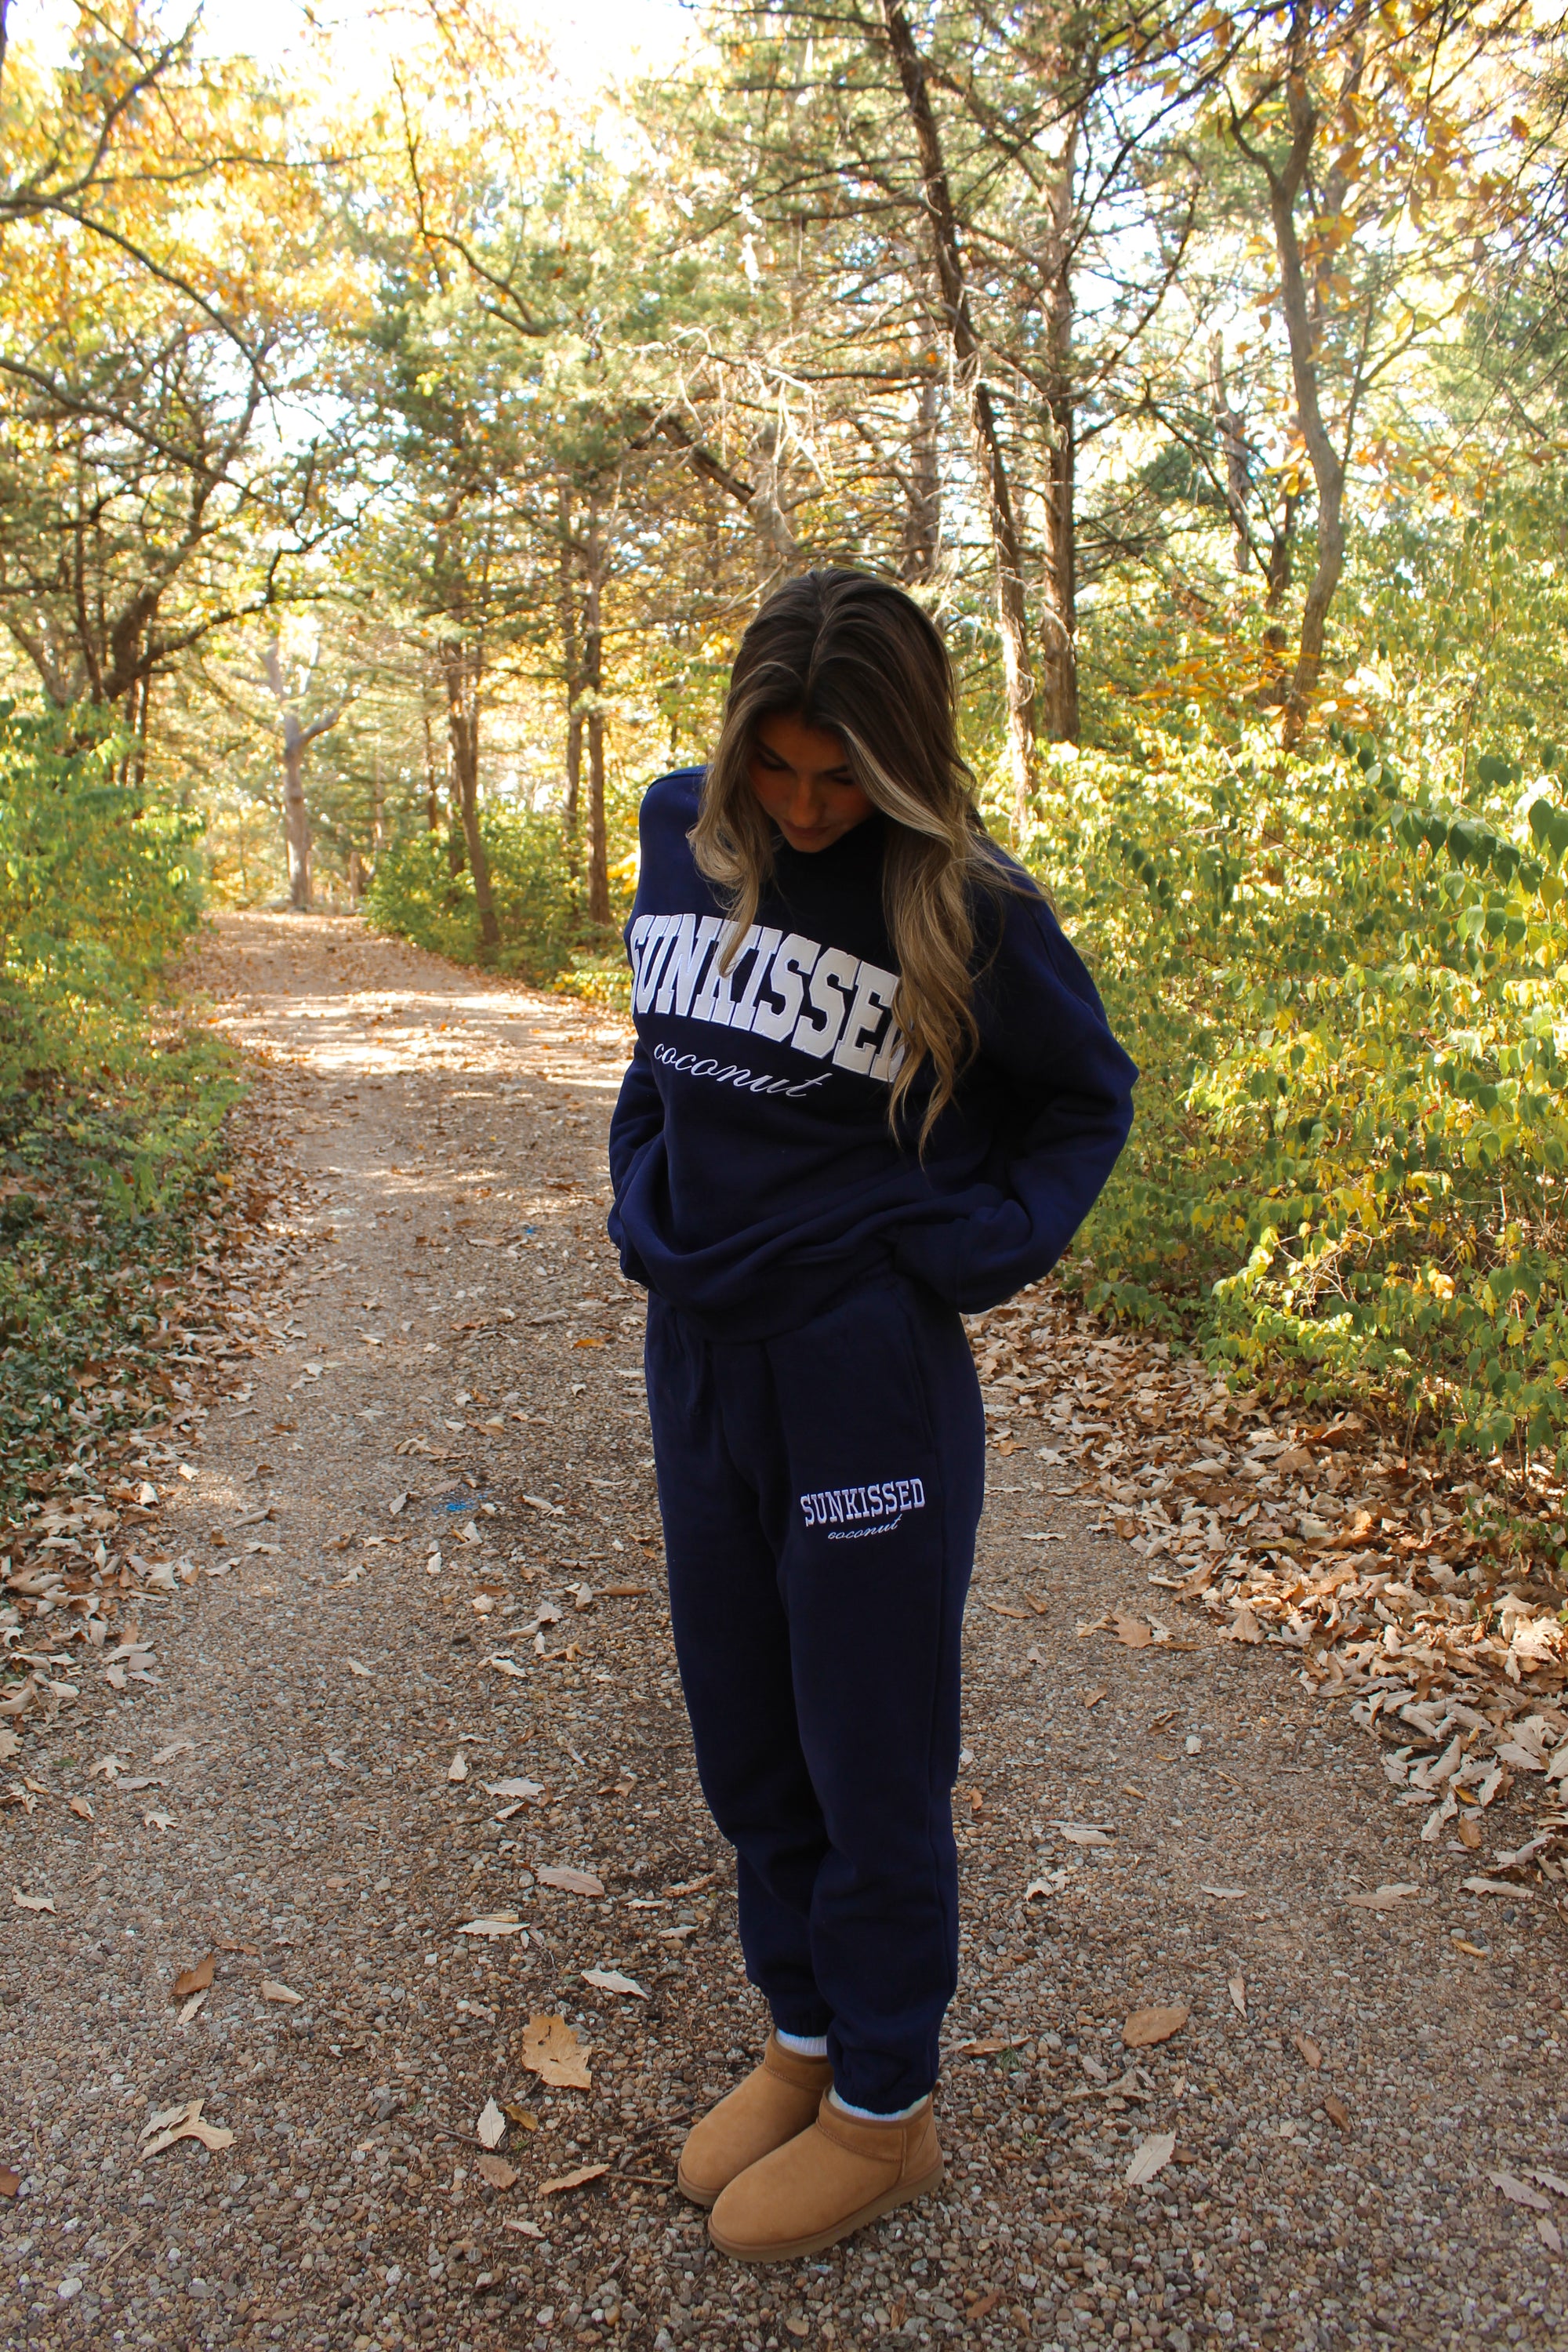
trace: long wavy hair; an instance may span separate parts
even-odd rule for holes
[[[726,895],[731,923],[721,961],[732,964],[773,871],[773,829],[751,783],[751,763],[759,723],[770,716],[790,715],[841,739],[855,782],[889,822],[883,866],[883,906],[900,975],[893,1013],[906,1047],[893,1086],[889,1113],[896,1132],[916,1076],[929,1066],[931,1086],[917,1139],[921,1150],[978,1041],[973,1002],[976,896],[1030,887],[999,858],[973,804],[973,777],[959,749],[954,676],[942,636],[921,607],[892,583],[850,569],[820,569],[792,578],[774,591],[746,630],[733,667],[718,743],[709,765],[691,844],[699,869]]]

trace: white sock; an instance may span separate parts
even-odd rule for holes
[[[802,2036],[790,2034],[774,2027],[775,2037],[781,2046],[792,2053],[805,2058],[820,2060],[827,2056],[826,2036]]]
[[[925,2104],[925,2099],[919,2099],[905,2108],[890,2113],[879,2113],[854,2105],[843,2100],[835,2088],[830,2094],[831,2102],[836,2108],[853,2118],[881,2123],[898,2122],[908,2119]]]

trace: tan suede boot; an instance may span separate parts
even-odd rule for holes
[[[771,2032],[761,2064],[695,2125],[684,2143],[678,2168],[678,2184],[687,2199],[708,2208],[737,2176],[810,2126],[832,2078],[829,2060],[806,2057],[786,2050]]]
[[[810,2255],[942,2184],[944,2168],[930,2098],[906,2119],[870,2122],[844,2114],[825,2094],[814,2126],[750,2166],[720,2196],[710,2217],[710,2236],[720,2250],[745,2262],[768,2263]]]

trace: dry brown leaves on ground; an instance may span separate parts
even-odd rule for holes
[[[1421,1811],[1425,1843],[1449,1833],[1472,1852],[1482,1843],[1476,1817],[1507,1792],[1537,1791],[1547,1806],[1535,1839],[1493,1868],[1540,1877],[1568,1901],[1568,1609],[1539,1561],[1506,1563],[1477,1510],[1487,1501],[1533,1525],[1543,1543],[1563,1541],[1564,1490],[1539,1467],[1494,1495],[1440,1458],[1408,1453],[1357,1412],[1318,1421],[1289,1405],[1272,1413],[1257,1395],[1233,1396],[1201,1366],[1161,1344],[1110,1333],[1050,1291],[1039,1289],[971,1324],[994,1446],[1007,1454],[1057,1465],[1055,1493],[1089,1495],[1102,1507],[1098,1529],[1116,1533],[1149,1564],[1149,1580],[1216,1622],[1223,1638],[1295,1652],[1308,1690],[1349,1702],[1355,1720],[1388,1744],[1384,1766],[1396,1803]],[[1157,1654],[1166,1629],[1126,1610],[1081,1631]]]
[[[587,2062],[587,2052],[570,2025],[560,2015],[544,2015],[531,2018],[520,2038],[519,2055],[521,2065],[551,2087],[589,2090],[592,2080]]]
[[[156,1648],[141,1634],[141,1595],[173,1598],[204,1573],[222,1575],[236,1558],[238,1529],[273,1516],[268,1507],[212,1530],[202,1558],[169,1555],[158,1534],[158,1516],[175,1496],[201,1488],[188,1438],[205,1417],[219,1381],[237,1405],[249,1396],[243,1368],[265,1348],[286,1345],[292,1309],[283,1299],[308,1244],[286,1213],[307,1197],[305,1182],[289,1162],[288,1112],[283,1088],[263,1071],[255,1092],[238,1114],[234,1157],[248,1171],[246,1183],[235,1191],[225,1255],[158,1281],[163,1325],[156,1340],[164,1370],[83,1362],[76,1376],[82,1394],[62,1437],[61,1460],[27,1478],[32,1499],[0,1527],[0,1622],[16,1648],[30,1651],[30,1672],[0,1686],[0,1760],[19,1752],[19,1734],[31,1734],[96,1690],[115,1694],[157,1685]],[[141,1427],[110,1427],[128,1414],[140,1416]],[[278,1546],[250,1540],[244,1550],[276,1550]]]

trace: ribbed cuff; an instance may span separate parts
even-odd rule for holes
[[[906,2120],[926,2103],[924,2098],[917,2100],[909,2106],[889,2113],[880,2113],[854,2105],[842,2099],[836,2089],[830,2092],[831,2104],[839,2111],[853,2118],[870,2122],[888,2123]]]
[[[825,2059],[827,2053],[826,2035],[803,2036],[785,2032],[774,2027],[775,2039],[783,2048],[804,2058],[817,2060]]]

